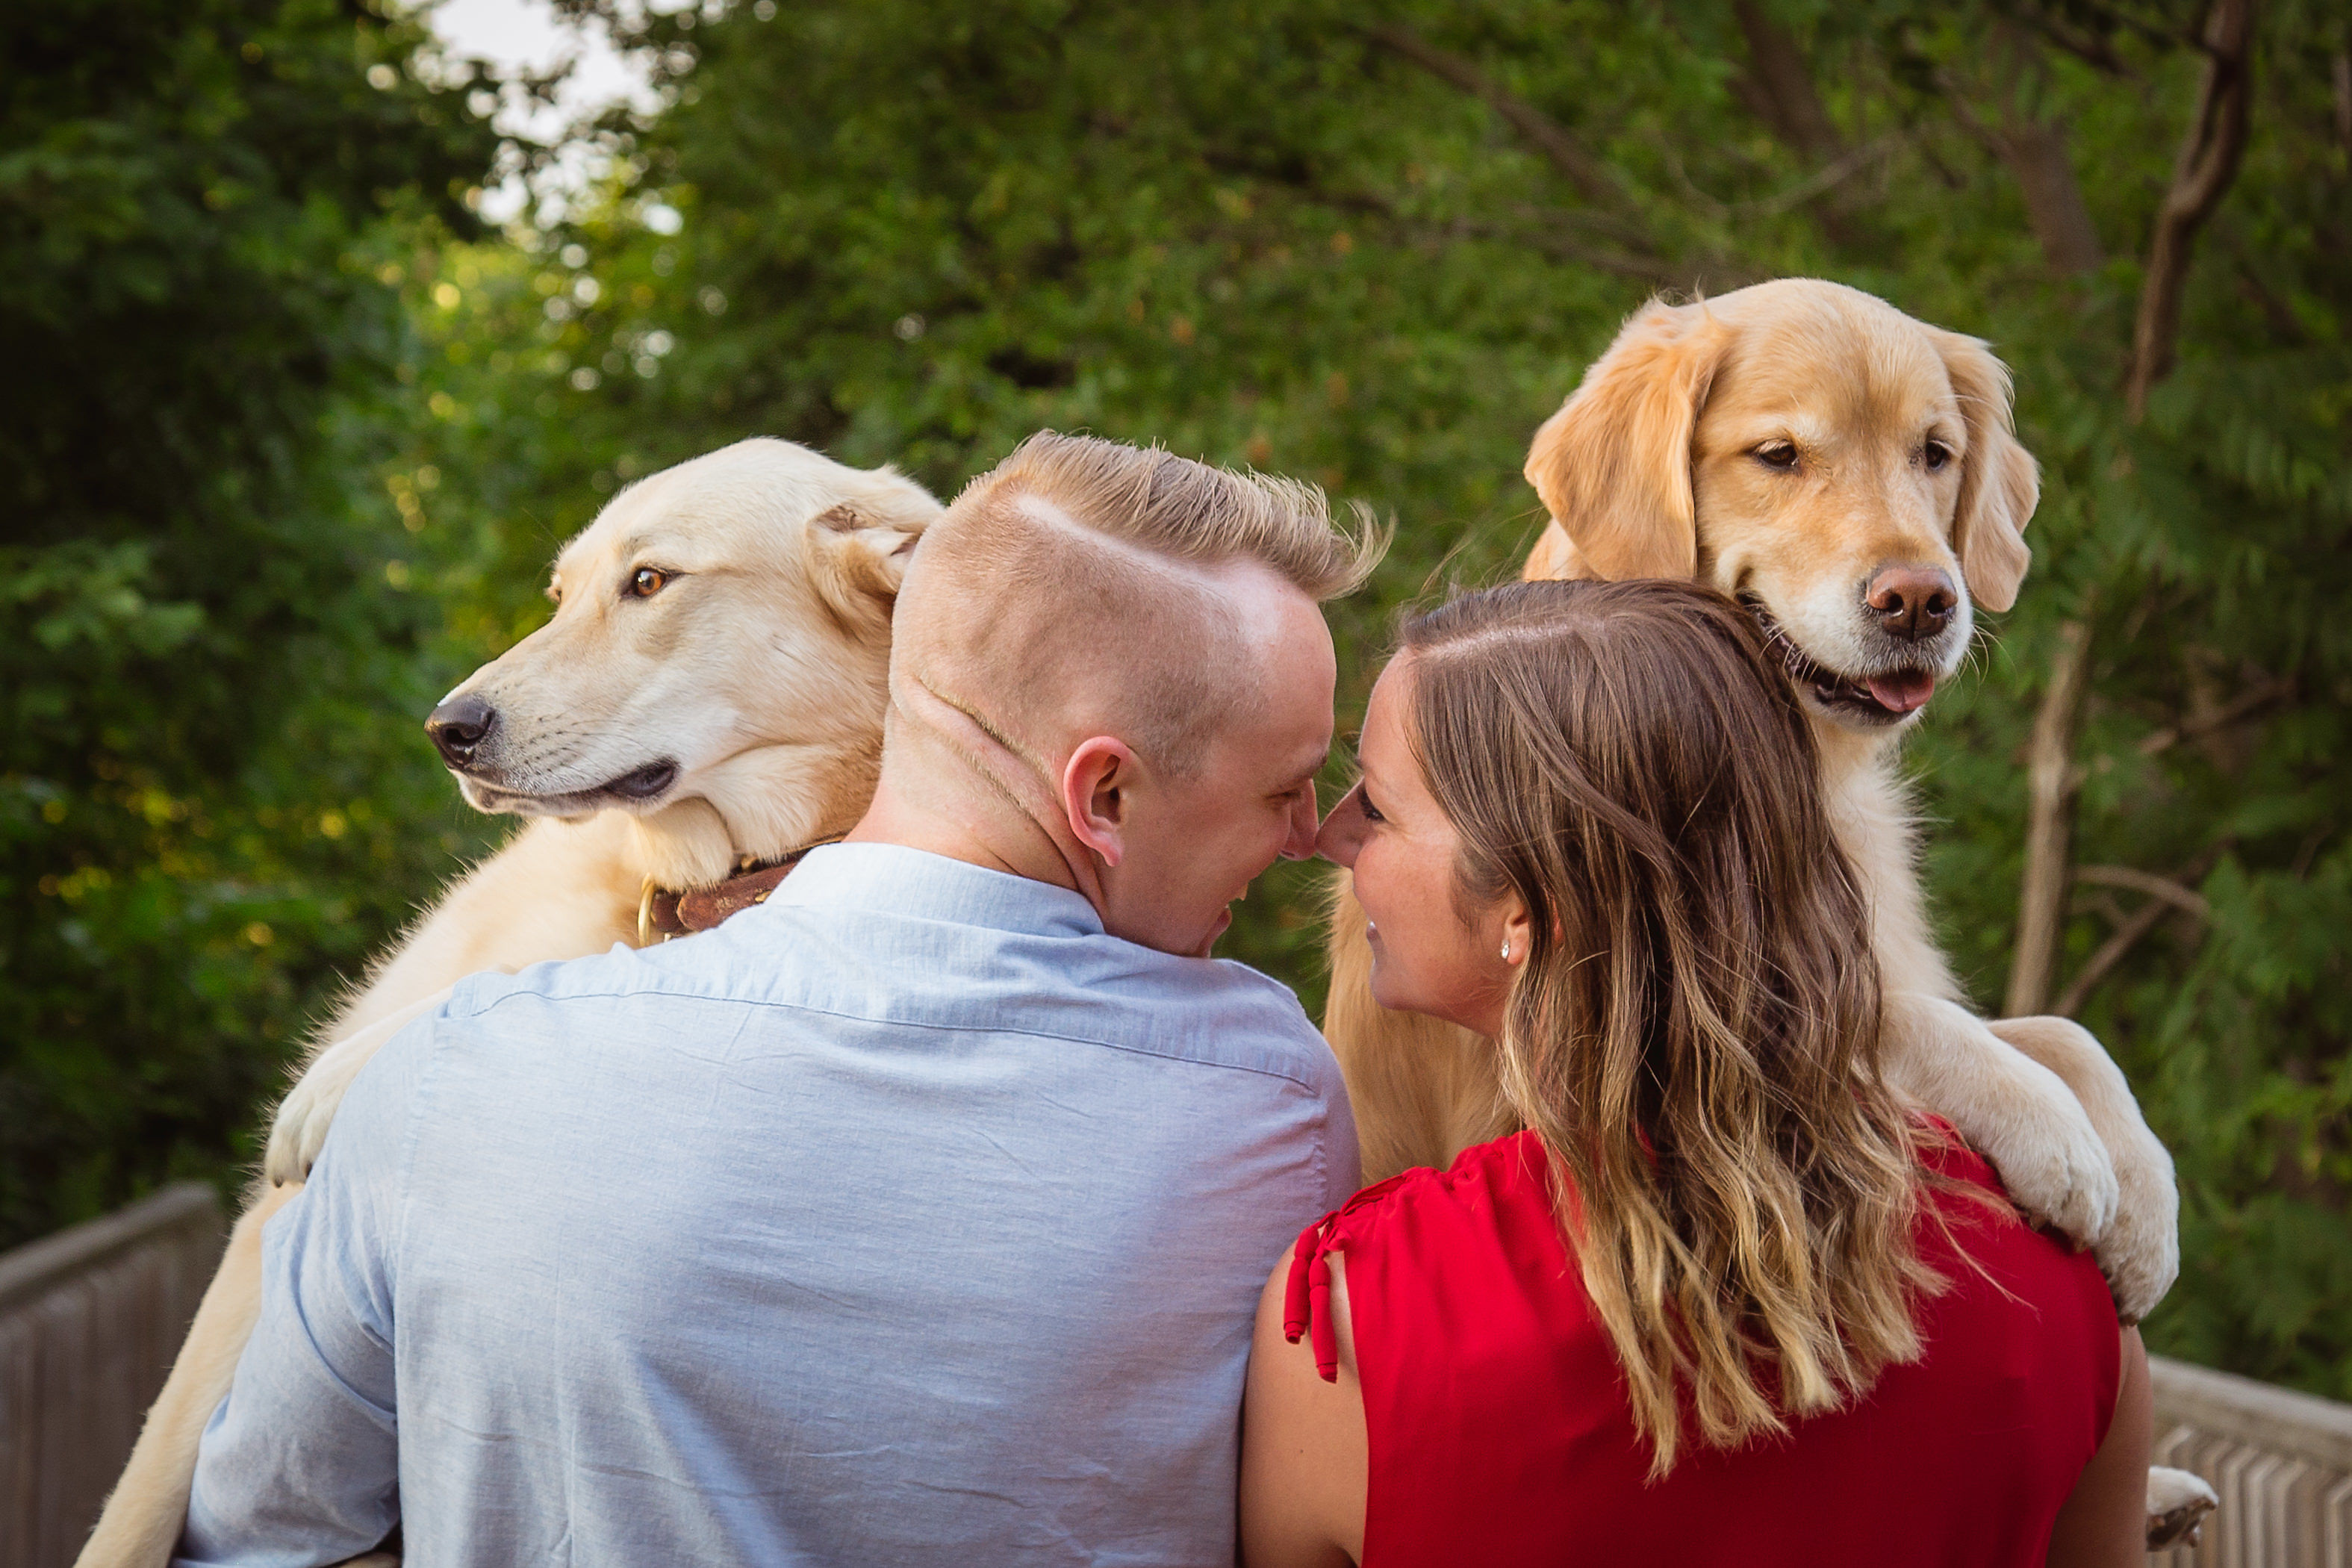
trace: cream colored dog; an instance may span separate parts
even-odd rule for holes
[[[749,440],[651,477],[618,495],[554,563],[552,619],[445,698],[427,725],[470,804],[536,820],[452,888],[342,1009],[278,1113],[258,1185],[128,1465],[79,1563],[83,1568],[163,1568],[184,1524],[200,1434],[227,1387],[259,1308],[261,1226],[308,1175],[343,1091],[377,1048],[466,975],[635,945],[647,891],[699,888],[723,880],[744,860],[772,860],[847,829],[869,803],[878,763],[892,601],[914,542],[941,508],[919,486],[888,469],[856,471],[785,441]]]
[[[2093,1036],[2060,1016],[1984,1022],[1969,1011],[1926,921],[1907,797],[1895,763],[1900,737],[1967,654],[1976,605],[2008,609],[2031,558],[2021,534],[2039,499],[2037,464],[2012,436],[2008,374],[1979,341],[1921,324],[1872,296],[1826,282],[1783,279],[1680,309],[1654,303],[1635,315],[1562,408],[1537,432],[1525,470],[1552,518],[1526,565],[1526,577],[1696,578],[1744,601],[1770,633],[1811,710],[1834,824],[1870,894],[1885,998],[1885,1072],[1897,1089],[1948,1119],[1999,1170],[2018,1204],[2095,1250],[2127,1321],[2149,1311],[2178,1274],[2177,1198],[2170,1158],[2144,1123],[2126,1080]],[[1381,1009],[1371,999],[1364,918],[1342,877],[1336,889],[1327,1031],[1351,1088],[1368,1181],[1421,1163],[1444,1167],[1463,1149],[1511,1130],[1487,1043],[1451,1026]],[[2179,1471],[2156,1471],[2150,1513],[2164,1514],[2210,1489]]]

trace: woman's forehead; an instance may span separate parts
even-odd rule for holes
[[[1395,767],[1408,759],[1409,671],[1404,668],[1409,655],[1400,654],[1385,668],[1375,683],[1356,749],[1360,765],[1371,772]]]

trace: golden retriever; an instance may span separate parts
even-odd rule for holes
[[[1814,721],[1832,818],[1870,892],[1884,987],[1886,1075],[1899,1090],[1950,1120],[1997,1167],[2021,1205],[2095,1250],[2127,1321],[2151,1310],[2178,1274],[2177,1196],[2169,1156],[2147,1128],[2124,1078],[2094,1037],[2064,1017],[1982,1021],[1970,1012],[1926,921],[1906,794],[1895,763],[1900,738],[1968,652],[1977,607],[2010,608],[2031,558],[2021,533],[2039,499],[2038,466],[2012,435],[2009,375],[1981,342],[1920,323],[1872,296],[1828,282],[1794,279],[1760,284],[1701,303],[1642,309],[1534,438],[1525,471],[1551,515],[1524,569],[1526,577],[1695,577],[1748,605],[1780,648]],[[1418,1163],[1444,1167],[1461,1150],[1512,1129],[1486,1042],[1447,1025],[1381,1009],[1371,999],[1365,919],[1339,877],[1329,937],[1332,986],[1324,1026],[1351,1087],[1368,1181]],[[2179,1472],[2158,1472],[2149,1500],[2154,1514],[2210,1489]]]
[[[869,803],[878,763],[892,602],[908,554],[940,503],[891,469],[854,470],[782,440],[749,440],[659,473],[622,492],[557,558],[550,591],[559,606],[549,622],[444,699],[427,726],[471,805],[534,819],[506,846],[451,888],[340,1011],[275,1121],[264,1172],[133,1454],[79,1562],[82,1568],[163,1568],[184,1524],[201,1432],[227,1388],[259,1309],[261,1227],[307,1176],[343,1091],[378,1047],[467,975],[638,944],[649,894],[720,883],[746,861],[772,861],[847,829]]]

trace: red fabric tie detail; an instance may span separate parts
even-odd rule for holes
[[[1338,1362],[1335,1329],[1328,1302],[1330,1278],[1327,1257],[1335,1214],[1307,1227],[1297,1239],[1286,1285],[1284,1330],[1286,1342],[1296,1344],[1304,1334],[1309,1336],[1318,1374],[1324,1381],[1336,1383]]]
[[[1311,1341],[1318,1375],[1326,1382],[1336,1383],[1338,1365],[1336,1333],[1328,1301],[1330,1280],[1327,1252],[1318,1247],[1307,1269]]]
[[[1319,1220],[1303,1229],[1295,1245],[1293,1258],[1286,1284],[1284,1331],[1286,1342],[1295,1344],[1308,1330],[1311,1311],[1307,1272],[1325,1222]]]

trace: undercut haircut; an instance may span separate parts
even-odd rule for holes
[[[1220,469],[1158,449],[1042,431],[964,489],[919,547],[901,601],[893,660],[893,692],[908,680],[964,716],[1042,775],[1052,774],[1048,718],[1105,725],[1151,767],[1179,777],[1197,773],[1216,731],[1259,698],[1254,628],[1213,574],[1237,563],[1255,563],[1318,604],[1359,587],[1384,552],[1388,535],[1360,510],[1354,531],[1335,527],[1320,490],[1297,480]],[[1133,650],[1129,658],[1100,658],[1103,648]]]
[[[1243,557],[1266,566],[1319,604],[1344,595],[1361,585],[1384,553],[1389,540],[1360,506],[1353,533],[1333,526],[1323,492],[1310,484],[1285,478],[1223,469],[1154,447],[1142,448],[1101,439],[1042,431],[1026,439],[997,468],[971,481],[954,501],[955,511],[987,516],[1019,495],[1034,495],[1055,502],[1083,526],[1159,555],[1206,565]]]

